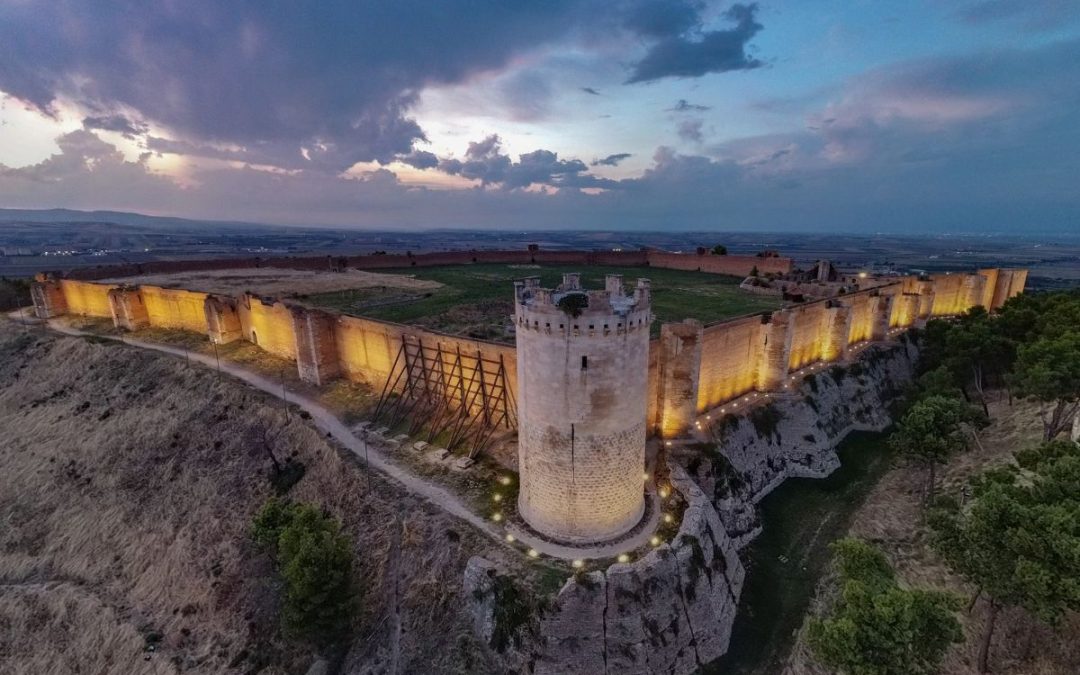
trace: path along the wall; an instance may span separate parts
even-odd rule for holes
[[[697,416],[749,392],[782,392],[789,374],[814,364],[844,362],[851,348],[885,340],[890,332],[920,325],[930,318],[958,314],[981,304],[991,311],[1024,289],[1027,270],[989,269],[973,273],[936,275],[926,278],[904,277],[878,287],[705,326],[692,320],[662,326],[660,339],[650,342],[646,422],[649,433],[670,439],[688,434]],[[244,339],[279,357],[295,360],[302,380],[319,385],[338,377],[382,387],[397,369],[418,363],[429,372],[446,373],[451,396],[467,383],[485,391],[504,390],[512,400],[517,391],[516,354],[513,346],[449,335],[414,327],[308,307],[300,303],[246,294],[235,297],[151,286],[105,284],[41,276],[31,288],[36,310],[41,319],[70,314],[112,319],[117,327],[133,330],[145,327],[177,328],[206,334],[218,344]],[[462,257],[466,262],[512,258],[548,262],[557,257],[580,257],[594,264],[610,264],[631,259],[724,273],[736,256],[679,256],[654,252],[590,253],[526,251],[429,254],[422,256],[363,256],[368,265],[401,266],[402,258],[422,264],[447,264]],[[751,258],[759,264],[785,265],[783,258]]]

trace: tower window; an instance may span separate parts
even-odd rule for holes
[[[588,358],[585,354],[581,358],[581,369],[583,370],[587,370],[588,366]]]

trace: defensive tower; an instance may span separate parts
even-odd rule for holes
[[[577,273],[564,275],[563,283],[554,289],[541,288],[537,277],[515,283],[515,311],[518,370],[519,512],[529,525],[542,534],[562,542],[592,542],[613,539],[633,528],[640,521],[645,507],[643,471],[645,458],[650,312],[650,287],[647,279],[639,279],[632,294],[625,293],[621,275],[607,275],[604,290],[583,290]]]

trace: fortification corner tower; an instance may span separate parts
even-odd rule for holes
[[[537,278],[515,283],[515,312],[518,373],[518,450],[520,475],[519,512],[528,524],[538,532],[556,540],[577,543],[609,540],[627,532],[639,522],[645,509],[643,471],[645,459],[650,313],[650,289],[648,279],[639,279],[631,295],[624,291],[621,275],[607,275],[604,290],[583,290],[578,274],[567,274],[557,289],[542,289]]]

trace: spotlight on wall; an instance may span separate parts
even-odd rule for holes
[[[527,555],[531,558],[538,558],[540,554],[536,549],[532,548],[530,548],[527,553]]]
[[[574,559],[571,564],[573,568],[578,569],[582,568],[584,565],[583,561],[579,559]]]
[[[511,534],[507,534],[505,538],[505,539],[508,543],[512,543],[516,541],[516,538]]]
[[[662,542],[661,538],[655,535],[650,538],[650,544],[655,547],[659,546]]]
[[[495,522],[501,522],[503,518],[502,514],[500,513],[494,513],[492,516],[492,520]]]
[[[622,553],[617,556],[617,562],[625,564],[629,562],[630,558],[628,554]]]

